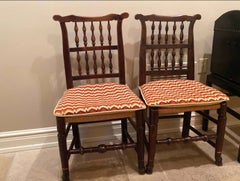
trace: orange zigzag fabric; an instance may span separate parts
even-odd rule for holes
[[[145,109],[146,107],[144,103],[125,85],[118,84],[114,83],[102,83],[100,84],[91,84],[81,85],[75,88],[70,89],[66,90],[64,94],[56,106],[54,110],[54,115],[59,117],[72,116],[77,116],[83,114],[97,113],[101,112],[101,113],[109,111],[125,111]]]
[[[219,102],[228,101],[229,99],[225,94],[220,91],[196,81],[192,80],[173,79],[175,80],[162,80],[149,82],[139,87],[142,95],[145,102],[148,106],[154,106],[158,107],[165,106],[178,106],[189,105],[198,103],[199,104],[210,104]]]

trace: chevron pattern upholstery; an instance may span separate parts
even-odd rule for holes
[[[81,85],[77,87],[70,89],[66,90],[63,96],[58,102],[54,111],[54,115],[59,117],[72,116],[77,116],[83,114],[89,114],[104,113],[114,111],[120,111],[125,112],[123,111],[138,110],[145,109],[145,104],[127,87],[129,86],[113,83],[103,83],[99,84],[91,84]]]
[[[201,104],[214,104],[225,101],[230,99],[223,93],[211,87],[205,85],[199,82],[192,80],[174,79],[172,80],[166,80],[152,81],[145,84],[140,87],[141,93],[145,102],[149,106],[154,106],[158,107],[165,106],[181,106]]]

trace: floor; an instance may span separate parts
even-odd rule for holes
[[[137,175],[136,155],[134,150],[130,149],[122,151],[112,151],[102,154],[98,153],[94,153],[82,155],[74,155],[70,160],[70,175],[71,180],[87,180],[108,181],[109,180],[134,181],[148,180],[165,181],[240,181],[240,163],[237,162],[237,155],[240,136],[240,122],[228,114],[228,119],[223,152],[223,166],[219,167],[214,164],[214,151],[212,147],[206,143],[201,141],[197,142],[181,143],[166,145],[165,144],[157,147],[154,170],[152,175]],[[57,147],[51,147],[53,148],[48,148],[11,153],[0,154],[0,181],[56,181],[61,180],[61,172],[59,156]],[[169,133],[170,136],[180,133],[177,131]],[[165,136],[167,129],[158,136]],[[171,123],[168,122],[161,125],[166,127]],[[108,140],[110,143],[112,140]]]

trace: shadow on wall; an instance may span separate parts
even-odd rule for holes
[[[55,105],[66,89],[66,85],[64,68],[62,50],[62,40],[60,35],[51,34],[47,38],[48,42],[53,49],[52,57],[45,58],[44,56],[40,56],[35,59],[32,65],[31,72],[36,78],[37,83],[39,86],[39,99],[40,105],[36,106],[40,109],[39,111],[41,115],[41,120],[44,121],[40,124],[44,127],[49,126],[55,126],[55,119],[53,115],[53,112]],[[138,95],[138,80],[139,74],[138,76],[139,56],[139,42],[132,44],[124,44],[125,56],[126,82],[129,87]]]
[[[137,42],[133,44],[126,44],[124,45],[125,55],[125,60],[126,76],[126,80],[127,84],[133,92],[135,92],[138,96],[139,92],[138,88],[139,82],[139,50],[140,42]]]
[[[43,127],[47,126],[51,126],[55,125],[55,119],[53,115],[53,111],[56,104],[58,100],[66,89],[65,76],[63,65],[62,54],[61,45],[60,43],[60,46],[56,46],[56,42],[60,42],[58,41],[62,39],[60,37],[53,35],[49,35],[48,37],[48,41],[50,45],[52,45],[54,52],[51,54],[55,55],[55,56],[47,58],[47,59],[42,57],[38,57],[34,60],[31,71],[34,76],[36,76],[36,80],[38,81],[39,87],[39,99],[40,105],[38,106],[40,109],[39,113],[40,112],[42,116],[41,118]]]
[[[138,92],[139,80],[139,54],[140,42],[137,42],[133,44],[125,44],[124,48],[125,50],[125,58],[126,76],[126,80],[129,87],[138,95],[139,91]],[[205,53],[199,61],[195,71],[197,77],[195,78],[199,79],[200,82],[205,83],[206,83],[206,77],[210,72],[211,58],[211,54]]]
[[[211,60],[211,54],[209,54],[205,53],[203,56],[202,60],[200,61],[198,66],[200,66],[199,70],[194,70],[197,71],[198,71],[199,77],[199,81],[205,84],[206,84],[206,80],[207,76],[210,72]]]

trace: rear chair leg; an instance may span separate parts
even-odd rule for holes
[[[143,174],[145,173],[144,158],[144,135],[145,133],[144,128],[144,124],[145,124],[143,120],[143,111],[141,110],[142,111],[137,111],[136,114],[136,121],[137,137],[137,147],[138,163],[138,170],[139,174]]]
[[[156,149],[157,130],[158,126],[158,109],[156,108],[151,108],[150,111],[149,128],[149,145],[148,158],[148,162],[146,168],[146,173],[148,174],[152,174],[154,164],[154,160]]]
[[[207,118],[203,117],[202,122],[202,130],[204,131],[208,131],[208,127],[209,121]],[[206,85],[211,87],[212,85],[212,83],[207,80]],[[209,115],[209,110],[204,110],[204,113],[208,115]]]
[[[127,144],[127,140],[128,142],[127,137],[127,119],[122,119],[121,122],[122,138],[122,143]]]
[[[191,117],[191,112],[184,112],[183,128],[182,133],[182,137],[184,138],[189,136],[190,123]]]
[[[227,103],[222,101],[221,106],[217,111],[218,113],[218,117],[217,134],[216,144],[215,153],[215,164],[218,166],[222,166],[222,157],[221,157],[223,145],[224,139],[225,130],[226,122],[226,115]]]
[[[69,179],[69,173],[68,156],[67,146],[66,137],[67,137],[66,133],[65,122],[63,117],[57,117],[56,120],[57,126],[58,136],[59,152],[61,160],[62,170],[63,174],[62,175],[62,180],[64,181],[68,181]]]
[[[238,154],[238,161],[240,164],[240,147],[239,145]]]
[[[209,122],[207,118],[203,117],[202,120],[202,130],[204,131],[208,131],[208,122]],[[204,110],[204,113],[208,115],[209,115],[209,110]]]
[[[80,140],[79,131],[78,124],[74,123],[73,122],[72,127],[73,134],[75,141],[75,148],[78,148],[76,149],[80,148],[81,145]]]

